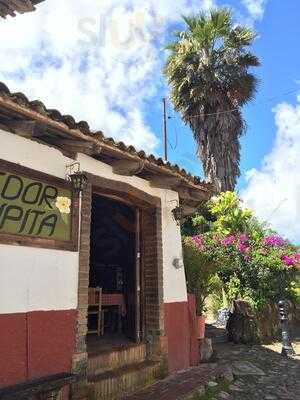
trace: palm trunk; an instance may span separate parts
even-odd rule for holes
[[[190,121],[190,125],[193,131],[196,140],[198,144],[198,155],[202,162],[204,173],[207,180],[214,183],[216,190],[220,192],[225,191],[233,191],[240,173],[239,165],[240,159],[240,146],[239,141],[243,128],[243,121],[239,111],[224,113],[223,111],[217,114],[199,117]],[[221,111],[227,108],[225,108],[220,106]]]

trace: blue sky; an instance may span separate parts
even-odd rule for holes
[[[181,15],[207,10],[212,6],[229,6],[233,8],[236,22],[253,26],[258,35],[252,50],[259,56],[263,65],[256,71],[261,83],[255,100],[245,108],[244,115],[248,129],[242,140],[241,176],[237,188],[245,204],[253,209],[258,216],[285,237],[300,243],[300,187],[298,162],[300,150],[300,57],[298,53],[300,5],[296,0],[234,0],[228,1],[214,0],[84,0],[47,0],[38,6],[34,13],[20,15],[16,18],[8,18],[0,23],[0,80],[6,83],[11,90],[24,92],[30,99],[40,99],[50,108],[57,108],[63,113],[72,115],[78,120],[87,120],[92,128],[158,155],[163,157],[162,128],[162,96],[169,96],[162,73],[165,57],[164,44],[170,40],[173,31],[181,28]],[[200,164],[195,155],[195,145],[190,131],[185,127],[169,105],[169,159],[196,175],[202,175]]]
[[[241,161],[241,177],[238,184],[239,191],[246,185],[245,178],[245,172],[250,169],[260,167],[263,157],[271,151],[276,134],[276,130],[273,109],[279,102],[286,101],[292,104],[296,103],[296,96],[299,91],[300,67],[300,54],[296,54],[295,50],[299,47],[300,27],[299,21],[300,13],[300,4],[293,0],[277,1],[270,0],[266,6],[263,19],[255,22],[254,28],[258,35],[252,50],[261,60],[262,66],[254,70],[260,81],[257,96],[244,110],[244,115],[247,125],[247,131],[241,141],[242,146]],[[168,151],[171,160],[182,165],[196,175],[203,174],[195,153],[195,144],[190,130],[181,122],[180,116],[173,113],[171,103],[169,109],[169,114],[172,118],[168,121],[170,143]],[[150,124],[156,132],[161,132],[161,107],[153,107],[147,118]],[[225,4],[243,12],[243,7],[240,1],[218,1],[220,5]],[[161,143],[158,150],[159,154],[163,154],[163,143]],[[154,100],[160,104],[162,95]],[[176,149],[172,149],[176,143],[176,136],[178,137]],[[176,23],[176,28],[180,29],[180,25]]]

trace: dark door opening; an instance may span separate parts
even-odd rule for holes
[[[137,209],[114,199],[94,194],[92,200],[90,247],[90,267],[89,288],[99,288],[101,292],[101,315],[103,328],[100,335],[96,335],[96,341],[102,341],[120,343],[129,340],[137,342],[139,338],[140,324],[140,297],[139,266],[139,214]],[[98,316],[92,312],[88,319],[88,330],[92,331]]]

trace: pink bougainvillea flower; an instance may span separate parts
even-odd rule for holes
[[[294,258],[295,262],[294,266],[299,270],[300,270],[300,254],[294,254]]]
[[[281,258],[283,262],[286,266],[293,266],[294,264],[294,259],[290,256],[284,256]]]
[[[245,253],[249,251],[249,247],[243,243],[240,243],[239,246],[239,250],[241,253]]]
[[[235,239],[236,238],[232,235],[225,237],[221,242],[222,245],[227,246],[232,245],[234,243]]]
[[[282,238],[280,236],[272,235],[273,236],[268,236],[264,238],[263,243],[268,246],[275,247],[281,247],[285,245],[286,245],[286,241]]]
[[[297,253],[292,256],[294,262],[294,266],[298,269],[300,269],[300,254]]]
[[[239,239],[240,241],[240,243],[244,243],[248,241],[249,239],[248,235],[246,234],[241,234]]]
[[[300,254],[297,254],[297,253],[293,255],[293,259],[294,258],[296,262],[300,262]]]
[[[193,236],[192,239],[195,244],[200,247],[203,245],[203,237],[202,239],[201,235],[196,235],[198,236]]]

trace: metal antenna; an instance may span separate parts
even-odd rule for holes
[[[163,113],[164,131],[164,158],[166,162],[168,160],[167,149],[167,124],[166,107],[166,98],[163,98]]]

